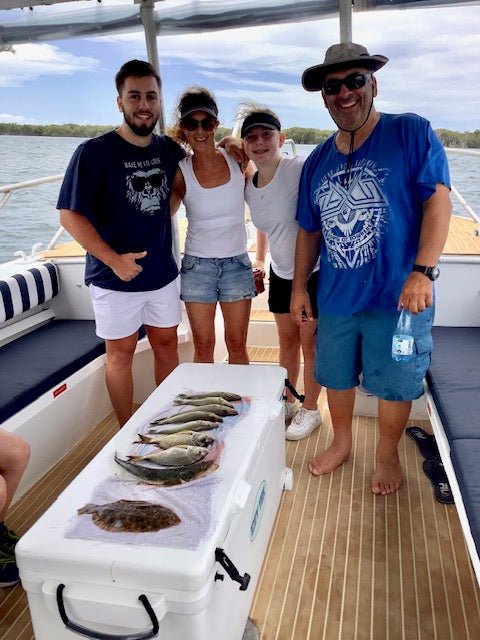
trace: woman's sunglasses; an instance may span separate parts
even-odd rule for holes
[[[199,126],[205,131],[208,132],[213,131],[217,123],[216,119],[210,116],[200,120],[193,118],[186,118],[181,120],[181,127],[190,132],[196,131]]]
[[[362,88],[372,74],[371,72],[364,74],[354,73],[342,79],[329,79],[323,83],[323,92],[327,95],[336,95],[340,93],[342,85],[345,85],[347,89],[351,91]]]

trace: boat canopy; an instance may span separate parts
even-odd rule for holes
[[[105,5],[99,0],[2,0],[1,9],[17,9],[11,13],[3,10],[0,14],[0,50],[10,49],[15,44],[49,41],[75,37],[82,37],[143,30],[142,8],[153,8],[154,24],[157,35],[169,35],[292,22],[324,19],[338,17],[342,10],[345,0],[131,0],[131,4]],[[347,6],[355,12],[377,10],[408,8],[440,7],[458,4],[465,5],[479,4],[479,0],[353,0],[346,0]],[[57,5],[49,10],[44,5]]]

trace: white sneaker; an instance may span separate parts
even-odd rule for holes
[[[293,402],[289,402],[285,401],[285,421],[286,423],[292,420],[294,417],[298,412],[300,407],[299,407],[297,403]]]
[[[319,410],[309,410],[301,407],[286,431],[286,438],[289,440],[299,440],[308,437],[315,429],[319,427],[322,421]]]

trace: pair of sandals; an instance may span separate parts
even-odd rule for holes
[[[435,439],[435,435],[429,434],[420,427],[416,426],[406,428],[407,435],[414,440],[418,447],[421,454],[424,458],[423,465],[423,470],[432,483],[434,489],[436,500],[444,504],[453,504],[454,500],[448,480]]]

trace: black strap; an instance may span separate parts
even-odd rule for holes
[[[288,379],[285,379],[285,387],[291,392],[294,397],[298,399],[301,403],[303,403],[305,399],[305,395],[303,394],[299,394],[295,388],[292,384]]]

